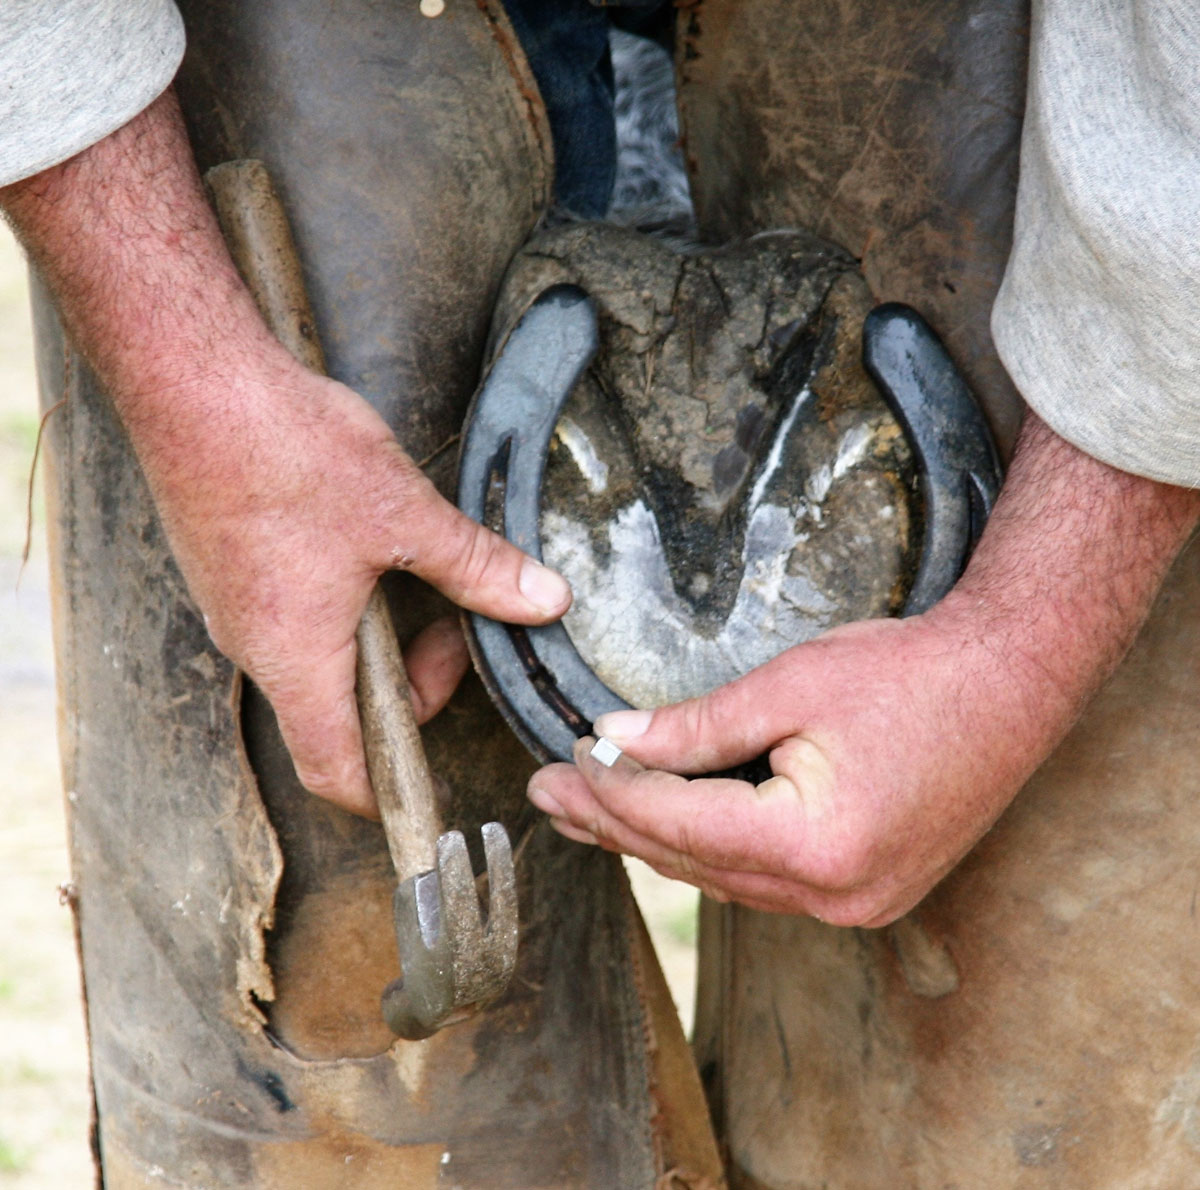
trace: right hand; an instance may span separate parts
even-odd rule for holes
[[[51,285],[73,337],[112,397],[148,480],[177,560],[217,647],[248,673],[272,703],[300,780],[312,791],[360,814],[378,815],[366,770],[355,700],[355,632],[374,582],[386,568],[410,569],[462,606],[520,624],[557,619],[571,603],[566,582],[455,510],[402,451],[385,423],[362,398],[344,386],[301,368],[270,333],[233,266],[200,183],[174,96],[168,91],[126,125],[68,161],[0,190],[0,203]],[[462,638],[442,624],[412,643],[409,659],[416,712],[427,718],[446,700],[468,664]]]
[[[175,555],[216,646],[251,677],[272,704],[299,778],[308,790],[358,814],[378,816],[366,769],[355,697],[356,629],[376,579],[385,569],[410,569],[460,606],[511,622],[531,624],[554,620],[568,608],[571,596],[566,581],[454,508],[404,452],[380,416],[354,391],[275,356],[227,381],[230,416],[205,451],[181,467],[155,468],[156,452],[140,451]],[[446,702],[467,667],[467,651],[457,626],[439,620],[409,645],[407,660],[418,720],[429,718]],[[157,403],[166,417],[171,401]]]

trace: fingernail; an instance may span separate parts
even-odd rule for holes
[[[570,587],[560,574],[528,558],[523,564],[519,575],[518,586],[521,593],[535,608],[544,613],[555,613],[561,611],[570,600]]]
[[[605,737],[617,743],[624,743],[642,736],[649,728],[654,712],[650,710],[632,710],[606,713],[597,718],[593,725],[595,735]]]
[[[528,799],[540,810],[552,817],[562,818],[566,816],[564,808],[548,793],[540,787],[532,786],[527,793]]]

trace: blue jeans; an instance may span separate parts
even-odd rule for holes
[[[600,0],[504,0],[506,10],[524,49],[547,108],[556,157],[555,199],[559,206],[583,218],[602,218],[609,204],[616,170],[616,140],[613,119],[613,77],[609,54],[608,29],[615,22],[638,32],[653,33],[667,14],[661,0],[627,0],[619,5],[607,6]]]

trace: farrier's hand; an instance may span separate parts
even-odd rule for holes
[[[129,433],[186,580],[219,647],[246,669],[271,700],[300,776],[309,788],[357,812],[374,813],[353,697],[355,629],[377,575],[391,566],[412,569],[462,605],[518,622],[538,622],[560,615],[570,601],[566,583],[468,520],[438,496],[369,406],[348,388],[303,370],[273,338],[234,268],[200,184],[174,97],[169,91],[123,127],[74,158],[0,190],[0,204],[55,292],[72,336],[104,383]],[[419,714],[433,714],[466,667],[464,648],[455,630],[442,624],[414,643],[408,658]]]
[[[227,376],[204,378],[205,388],[219,387],[230,407],[221,424],[224,442],[185,459],[173,452],[162,459],[153,449],[162,415],[155,414],[155,428],[131,422],[175,556],[217,647],[248,673],[271,702],[301,781],[307,788],[356,812],[373,814],[375,805],[365,768],[355,700],[355,631],[376,578],[387,568],[409,569],[462,606],[517,623],[537,623],[560,616],[571,600],[566,581],[465,516],[439,495],[368,404],[348,388],[300,368],[282,351],[244,361]],[[444,704],[469,664],[456,622],[441,621],[415,640],[406,657],[418,719],[428,718]]]
[[[968,615],[955,615],[946,605],[923,617],[852,624],[792,650],[708,696],[650,712],[623,712],[601,717],[595,729],[627,750],[611,769],[589,757],[590,739],[577,746],[576,765],[545,768],[531,782],[530,797],[566,835],[638,856],[666,875],[686,880],[715,897],[770,911],[809,914],[837,924],[883,925],[908,909],[959,860],[988,828],[1068,724],[1074,709],[1027,659],[998,659]],[[674,773],[712,773],[766,753],[774,776],[757,786],[726,778],[684,779]]]
[[[1130,643],[1168,566],[1200,514],[1200,494],[1117,472],[1073,448],[1032,415],[1027,421],[1004,490],[967,572],[947,599],[920,618],[849,625],[794,649],[707,697],[663,709],[602,716],[595,728],[629,751],[610,771],[588,756],[587,741],[576,750],[576,766],[554,765],[533,775],[529,796],[570,837],[638,855],[660,870],[697,884],[711,894],[762,909],[810,914],[841,924],[883,925],[908,909],[954,865],[990,825],[1067,728]],[[769,751],[774,777],[756,788],[740,782],[671,775],[719,770]]]

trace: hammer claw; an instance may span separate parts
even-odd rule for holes
[[[486,928],[464,837],[459,831],[448,832],[439,837],[437,867],[399,884],[393,902],[397,943],[404,967],[403,977],[386,987],[382,999],[383,1016],[394,1033],[411,1041],[428,1037],[443,1026],[470,1015],[504,991],[515,967],[518,933],[515,876],[508,836],[499,822],[482,827],[489,885]]]
[[[497,982],[506,983],[515,968],[518,938],[518,911],[515,870],[510,841],[504,828],[499,822],[490,822],[482,827],[489,886],[487,925],[487,952],[493,963]]]
[[[483,946],[483,925],[481,907],[465,839],[461,832],[449,831],[440,836],[437,845],[437,873],[439,878],[441,922],[454,924],[445,931],[450,952],[457,967],[461,955],[477,951]]]

